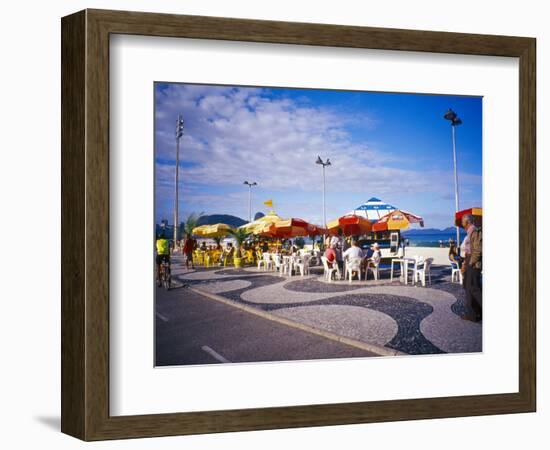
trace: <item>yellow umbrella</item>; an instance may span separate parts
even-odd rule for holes
[[[265,227],[270,225],[281,220],[281,218],[273,211],[269,211],[266,215],[256,220],[243,225],[238,228],[243,229],[249,233],[258,234],[262,232]]]
[[[201,237],[207,238],[211,238],[227,236],[231,232],[232,228],[229,225],[221,223],[210,225],[204,225],[197,227],[195,227],[192,231],[193,234]]]

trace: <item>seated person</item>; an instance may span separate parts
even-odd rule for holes
[[[343,256],[344,261],[348,262],[354,259],[358,259],[362,261],[361,262],[360,267],[358,271],[358,279],[361,280],[361,272],[364,266],[363,261],[364,253],[362,249],[360,248],[356,239],[352,239],[351,245],[348,249],[344,251]]]
[[[458,251],[458,249],[455,241],[451,239],[449,242],[450,245],[449,250],[449,254],[448,256],[450,261],[456,264],[457,264],[458,268],[461,268],[463,262],[463,258],[459,256]]]
[[[356,258],[362,259],[364,256],[363,250],[360,248],[356,239],[352,239],[351,244],[351,245],[348,249],[344,251],[343,255],[343,259],[347,261]]]
[[[371,256],[367,259],[367,268],[370,264],[370,266],[376,266],[380,263],[381,257],[381,253],[380,248],[378,243],[374,243],[371,247],[373,251]]]
[[[207,242],[203,241],[200,247],[201,252],[202,251],[206,251],[207,249],[206,243]]]
[[[229,242],[226,247],[223,251],[220,257],[220,266],[225,264],[227,257],[229,260],[233,258],[235,252],[235,248],[234,248],[232,243],[230,242]]]
[[[324,255],[327,260],[329,268],[331,268],[334,266],[332,265],[336,263],[336,254],[335,245],[330,245],[326,250]]]

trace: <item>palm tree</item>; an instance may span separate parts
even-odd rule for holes
[[[246,231],[245,230],[245,229],[238,228],[230,231],[230,233],[234,238],[236,241],[236,250],[237,254],[240,254],[240,248],[243,242],[249,237],[251,233]]]
[[[198,214],[194,212],[192,212],[187,216],[186,220],[183,221],[180,226],[183,233],[188,235],[191,236],[194,228],[196,228],[200,219],[204,214],[203,212],[202,212]]]

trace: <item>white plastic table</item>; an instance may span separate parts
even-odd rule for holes
[[[391,271],[390,280],[393,281],[394,267],[394,263],[396,262],[400,264],[401,271],[400,276],[400,280],[404,280],[404,284],[407,285],[408,283],[408,267],[409,263],[416,263],[416,258],[403,257],[401,258],[393,258],[391,262]]]

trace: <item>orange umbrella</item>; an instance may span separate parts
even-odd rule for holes
[[[474,219],[474,224],[478,227],[482,227],[482,208],[474,207],[472,208],[466,209],[455,213],[455,226],[462,227],[462,217],[467,214],[473,215]]]
[[[373,225],[372,230],[377,231],[398,230],[407,229],[411,223],[419,223],[422,228],[424,226],[424,222],[422,217],[416,215],[406,211],[400,210],[396,210],[384,216]]]
[[[355,235],[361,235],[370,232],[372,228],[372,223],[368,220],[360,216],[349,214],[341,217],[328,223],[327,227],[330,234],[337,234],[339,228],[341,229],[344,235],[348,236]]]

